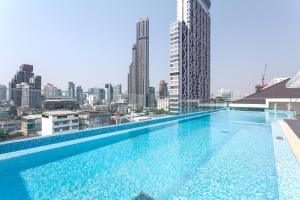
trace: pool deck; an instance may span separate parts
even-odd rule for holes
[[[279,123],[283,130],[288,141],[295,156],[299,164],[300,164],[300,120],[283,120],[285,121],[280,121]]]
[[[272,131],[274,148],[275,162],[276,166],[277,178],[279,200],[299,200],[300,192],[300,166],[294,153],[289,142],[292,139],[291,136],[297,137],[295,135],[291,134],[292,132],[287,133],[289,128],[287,124],[283,121],[278,121],[276,122],[272,122]]]

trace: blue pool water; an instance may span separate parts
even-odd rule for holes
[[[96,140],[70,146],[0,161],[0,199],[111,199],[115,200],[131,199],[142,191],[158,199],[274,199],[278,199],[277,179],[272,136],[271,120],[286,118],[286,114],[277,114],[258,112],[223,111],[189,120],[165,124],[161,126],[148,127],[131,133],[126,140],[116,141],[111,144]]]

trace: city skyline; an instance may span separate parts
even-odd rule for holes
[[[169,83],[169,49],[169,24],[173,22],[175,17],[176,1],[167,0],[160,3],[160,7],[156,6],[157,1],[139,1],[133,0],[126,3],[102,2],[91,1],[87,3],[74,2],[70,5],[59,1],[45,2],[26,1],[22,2],[10,1],[0,1],[0,22],[3,26],[3,30],[0,36],[1,45],[0,50],[0,68],[3,73],[0,74],[0,84],[8,85],[9,78],[13,75],[17,66],[26,63],[34,65],[36,73],[43,77],[43,85],[50,83],[66,91],[68,81],[73,81],[77,85],[82,85],[85,91],[92,87],[103,87],[107,82],[120,83],[126,88],[128,65],[131,53],[130,49],[135,36],[134,24],[140,16],[149,16],[150,20],[151,39],[150,44],[150,85],[157,89],[159,80],[165,80]],[[233,0],[222,2],[212,2],[211,14],[212,18],[212,94],[222,87],[241,91],[241,93],[253,93],[255,84],[260,82],[261,75],[265,64],[269,64],[267,75],[267,81],[277,77],[291,77],[300,66],[299,54],[300,48],[296,45],[299,41],[300,28],[296,25],[300,18],[298,11],[300,7],[300,3],[294,0],[286,1],[284,5],[278,1],[267,0],[259,3],[254,1],[237,2]],[[113,17],[108,11],[98,12],[103,7],[107,6],[111,7],[121,4],[116,11],[126,19],[117,24],[122,32],[122,38],[115,38],[119,34],[111,24],[121,21],[119,17]],[[108,46],[105,40],[109,40],[116,47]],[[133,12],[126,12],[121,10],[122,6]],[[109,30],[101,28],[103,22]],[[78,20],[86,12],[91,13]],[[63,15],[68,6],[72,8]],[[66,72],[69,80],[64,80]],[[230,7],[236,6],[233,13]],[[266,7],[270,11],[265,14]],[[23,31],[21,36],[17,30]],[[51,19],[55,13],[58,16]],[[111,19],[110,23],[104,20]],[[36,18],[36,14],[42,17]],[[283,21],[289,21],[288,25]],[[62,73],[57,73],[58,69]],[[250,12],[249,7],[253,8]],[[91,39],[87,39],[89,35]],[[117,59],[113,59],[116,55]]]

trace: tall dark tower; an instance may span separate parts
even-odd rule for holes
[[[128,89],[129,103],[134,105],[138,107],[147,107],[148,102],[147,98],[149,98],[149,19],[146,17],[140,19],[136,26],[137,37],[136,42],[133,46],[132,51],[132,60],[129,71],[128,78]]]

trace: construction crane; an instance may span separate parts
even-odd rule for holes
[[[265,78],[268,66],[266,64],[264,72],[262,76],[262,82],[259,84],[255,86],[256,92],[259,92],[263,90],[267,84],[265,82]]]

